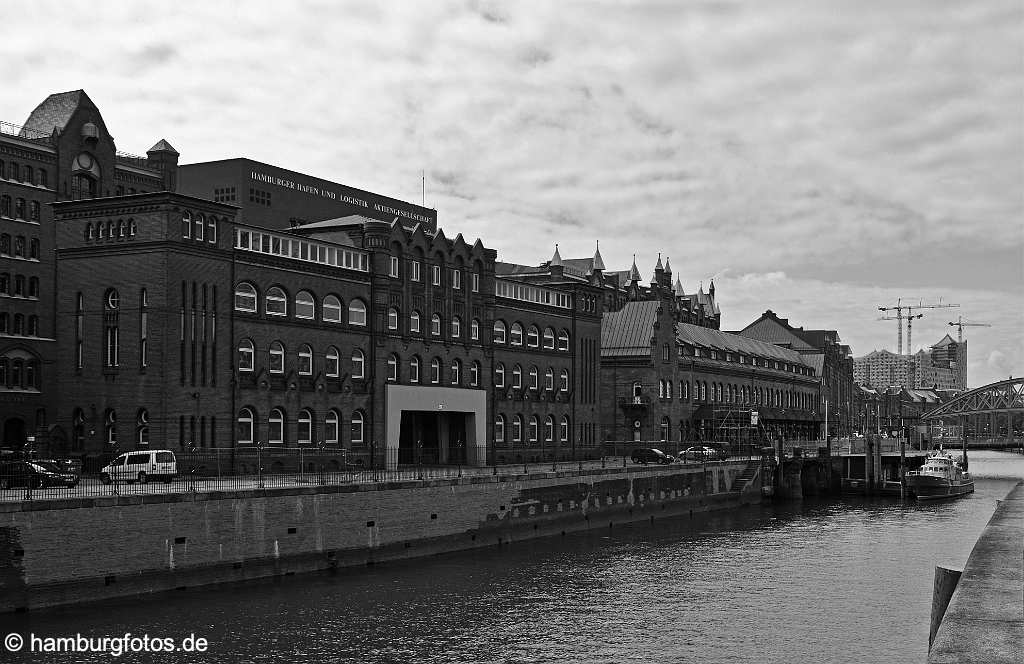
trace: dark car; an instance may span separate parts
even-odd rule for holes
[[[77,485],[80,477],[76,474],[64,471],[61,467],[51,461],[18,461],[5,463],[0,466],[0,489],[7,489],[15,487],[22,487],[41,488],[55,486],[73,487]]]
[[[635,463],[642,464],[655,463],[664,465],[674,462],[674,457],[654,448],[640,448],[633,450],[631,456],[631,460]]]

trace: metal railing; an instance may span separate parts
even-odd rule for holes
[[[0,134],[8,135],[22,138],[32,140],[49,139],[49,134],[4,121],[0,121]]]

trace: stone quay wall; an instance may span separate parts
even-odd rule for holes
[[[749,463],[738,461],[695,466],[636,467],[508,476],[477,476],[452,479],[275,489],[150,495],[0,503],[0,612],[19,611],[212,584],[310,572],[503,544],[578,530],[608,528],[617,523],[658,519],[761,502],[760,477],[739,477]]]

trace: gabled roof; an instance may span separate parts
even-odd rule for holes
[[[603,314],[601,329],[601,355],[605,357],[626,356],[651,356],[651,338],[653,334],[653,326],[656,321],[659,302],[655,301],[628,301],[620,311]]]
[[[798,353],[773,344],[721,331],[686,323],[679,323],[676,327],[677,340],[691,346],[734,352],[809,366],[807,359]]]
[[[774,344],[784,344],[798,351],[813,351],[817,349],[799,336],[789,325],[768,312],[739,332],[742,336]]]
[[[51,94],[33,110],[24,124],[24,129],[49,134],[55,130],[62,131],[74,113],[84,101],[95,108],[95,106],[82,89],[60,93]]]

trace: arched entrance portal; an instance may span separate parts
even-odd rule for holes
[[[2,446],[6,448],[20,449],[27,443],[27,435],[25,421],[19,417],[10,417],[5,420],[3,427],[3,435]]]

